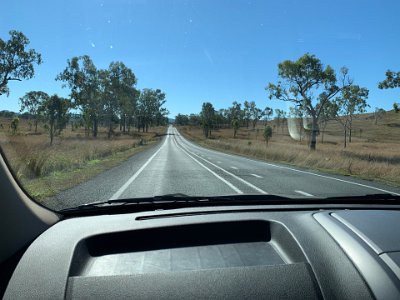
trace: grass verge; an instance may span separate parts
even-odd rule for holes
[[[306,142],[301,143],[295,142],[286,137],[275,137],[275,140],[266,146],[264,141],[246,138],[240,139],[233,139],[229,130],[224,130],[215,131],[212,139],[205,139],[200,128],[194,128],[180,127],[181,134],[190,140],[208,148],[224,152],[262,160],[270,162],[277,162],[286,164],[292,166],[302,167],[311,170],[316,170],[338,175],[351,176],[362,179],[380,182],[396,187],[400,187],[400,163],[399,144],[362,142],[354,143],[344,150],[340,144],[324,143],[319,143],[317,151],[309,151]],[[243,137],[248,135],[243,133]]]
[[[55,195],[62,191],[73,187],[81,183],[89,180],[97,175],[118,165],[125,161],[137,153],[144,151],[154,146],[158,142],[152,141],[146,145],[129,149],[127,150],[116,152],[101,159],[96,159],[90,160],[80,166],[80,167],[66,171],[55,171],[46,176],[30,179],[23,179],[22,184],[26,191],[30,195],[38,201]]]

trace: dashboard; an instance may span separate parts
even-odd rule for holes
[[[4,296],[5,299],[106,299],[115,298],[156,299],[185,299],[189,298],[210,299],[248,298],[357,299],[400,299],[400,211],[395,210],[351,209],[329,209],[323,210],[303,208],[299,210],[269,208],[257,206],[247,206],[190,208],[133,213],[66,218],[52,226],[35,239],[22,256],[10,280]]]

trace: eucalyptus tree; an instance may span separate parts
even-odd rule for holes
[[[269,120],[272,118],[273,114],[273,109],[271,107],[267,107],[263,110],[262,115],[264,122],[264,126],[266,127]]]
[[[9,32],[10,38],[7,42],[0,38],[0,95],[6,94],[8,96],[10,91],[8,85],[9,81],[21,81],[24,79],[30,79],[34,77],[35,71],[34,66],[35,64],[40,65],[42,61],[41,55],[33,49],[26,49],[30,42],[28,38],[20,31],[12,30]]]
[[[99,70],[100,88],[103,100],[103,107],[105,116],[107,121],[108,133],[108,137],[110,138],[113,131],[113,125],[115,119],[116,121],[119,115],[123,125],[123,130],[126,131],[127,122],[134,113],[136,107],[137,93],[135,86],[137,81],[133,72],[121,62],[112,62],[107,70]]]
[[[204,102],[202,106],[202,110],[200,114],[202,127],[204,135],[207,139],[211,134],[211,130],[213,126],[215,119],[215,110],[213,106],[210,102]]]
[[[269,83],[266,89],[269,93],[269,98],[284,101],[292,102],[296,105],[300,105],[305,109],[312,119],[312,124],[309,148],[315,151],[317,142],[318,124],[319,118],[324,108],[340,91],[342,87],[337,86],[336,72],[329,65],[325,67],[319,59],[314,55],[307,53],[295,61],[286,60],[278,64],[278,74],[281,79],[277,84]],[[342,68],[344,74],[348,69]]]
[[[349,142],[351,142],[352,132],[352,127],[353,121],[357,113],[364,113],[369,105],[367,104],[367,100],[369,92],[367,88],[362,88],[357,85],[350,85],[343,88],[339,96],[333,101],[333,105],[336,111],[336,120],[341,124],[343,128],[344,138],[344,147],[348,146],[347,145],[347,133],[349,133]]]
[[[259,120],[262,118],[263,114],[262,110],[256,106],[256,105],[255,101],[252,101],[249,103],[250,117],[252,124],[252,129],[255,130],[255,128]]]
[[[50,141],[50,145],[52,145],[54,137],[56,133],[60,134],[63,129],[67,123],[69,115],[68,116],[68,111],[71,106],[70,100],[58,96],[54,95],[49,97],[41,104],[40,111],[43,114],[45,122],[47,122],[49,126],[48,126]]]
[[[40,91],[32,91],[27,93],[22,97],[20,99],[20,112],[28,112],[34,119],[35,134],[37,132],[37,128],[40,117],[40,109],[44,101],[46,101],[49,97],[47,93]]]
[[[150,89],[146,88],[141,91],[136,112],[136,117],[138,121],[138,130],[142,129],[144,132],[148,132],[148,128],[153,125],[157,125],[159,122],[161,117],[164,118],[169,113],[163,106],[166,102],[165,98],[166,94],[159,89]]]
[[[63,87],[68,86],[71,90],[70,97],[73,101],[73,105],[81,110],[87,122],[86,127],[91,127],[93,137],[97,137],[99,119],[103,112],[103,99],[101,82],[102,80],[102,72],[98,71],[90,57],[86,55],[84,55],[67,60],[67,67],[56,78],[56,79],[64,82]]]

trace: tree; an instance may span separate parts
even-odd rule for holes
[[[272,136],[272,128],[270,126],[266,126],[264,129],[263,135],[266,142],[266,145],[268,145],[268,143]]]
[[[379,89],[384,89],[395,88],[400,87],[400,72],[394,72],[390,70],[387,70],[385,74],[386,75],[386,79],[379,83],[378,86]]]
[[[254,131],[255,129],[255,128],[258,122],[261,118],[263,114],[261,109],[257,108],[255,103],[256,102],[252,101],[250,103],[250,118],[252,121],[252,127]]]
[[[50,139],[50,145],[52,145],[53,141],[55,135],[57,130],[59,134],[68,122],[68,111],[71,105],[69,100],[63,98],[56,95],[47,98],[42,104],[40,110],[43,114],[46,122],[48,123],[48,127]]]
[[[351,142],[352,130],[352,124],[356,113],[361,113],[365,112],[367,107],[369,106],[366,101],[369,93],[368,89],[359,87],[358,85],[351,85],[345,87],[341,92],[339,96],[334,100],[333,104],[336,108],[336,120],[342,125],[344,132],[344,147],[348,146],[347,145],[347,132],[349,132],[349,142]]]
[[[189,125],[189,117],[187,115],[179,114],[175,117],[175,124],[179,126],[184,126]]]
[[[233,137],[236,138],[236,135],[244,116],[244,112],[241,108],[241,104],[235,101],[232,104],[232,106],[228,108],[226,113],[227,119],[229,123],[232,127],[234,131]]]
[[[273,114],[273,109],[269,107],[266,107],[262,113],[262,114],[264,121],[264,126],[266,127],[269,120],[272,118]]]
[[[144,89],[140,94],[138,104],[138,108],[136,114],[138,121],[138,129],[142,128],[143,132],[148,132],[149,127],[155,124],[159,126],[162,118],[163,120],[165,116],[168,115],[168,111],[162,107],[166,101],[165,99],[166,95],[159,89],[154,90],[152,89]]]
[[[250,121],[252,116],[251,107],[251,103],[247,101],[244,101],[243,116],[245,123],[246,128],[250,127],[249,126]]]
[[[318,123],[320,115],[324,108],[330,100],[334,98],[341,89],[336,84],[337,81],[335,71],[329,65],[324,67],[320,60],[314,55],[307,53],[295,61],[286,60],[278,64],[278,71],[279,77],[284,81],[278,81],[278,84],[269,83],[266,89],[269,93],[269,98],[284,101],[292,102],[303,107],[312,118],[312,122],[311,135],[309,147],[312,151],[316,149],[316,139],[318,131]],[[342,74],[347,73],[347,69],[342,68]]]
[[[397,113],[400,111],[399,104],[398,103],[394,103],[393,106],[393,108],[396,114]]]
[[[204,102],[202,106],[202,110],[200,116],[201,118],[201,122],[203,129],[204,136],[208,139],[211,134],[211,129],[212,129],[215,116],[215,110],[213,106],[210,102]]]
[[[49,96],[45,92],[39,91],[32,91],[27,93],[22,97],[20,99],[20,103],[21,107],[20,110],[21,112],[25,111],[29,113],[34,119],[35,133],[37,132],[37,128],[40,115],[40,106],[41,108],[43,102],[47,100]]]
[[[13,135],[14,134],[17,132],[19,124],[19,119],[18,117],[14,117],[11,122],[10,127],[12,131]]]
[[[197,114],[190,114],[189,117],[189,125],[192,126],[201,126],[201,117]]]
[[[285,111],[284,111],[280,109],[275,109],[275,113],[276,117],[275,118],[277,125],[277,127],[282,127],[282,131],[283,133],[284,124],[286,119],[286,115]]]
[[[40,65],[42,62],[41,55],[33,49],[26,49],[30,42],[28,38],[21,32],[13,30],[9,32],[10,38],[7,42],[0,38],[0,96],[3,94],[9,95],[8,83],[11,81],[21,81],[24,79],[30,79],[35,75],[34,64]]]
[[[378,124],[378,120],[382,118],[385,115],[386,111],[384,109],[376,107],[374,113],[374,124],[376,125]]]
[[[99,70],[99,76],[105,115],[107,120],[108,134],[108,138],[110,138],[113,131],[113,126],[114,120],[117,120],[117,115],[119,114],[123,123],[123,131],[126,132],[127,120],[133,115],[136,104],[136,96],[137,92],[135,86],[137,81],[135,76],[131,69],[127,68],[122,62],[111,62],[107,70]]]
[[[92,133],[94,137],[97,137],[99,119],[103,111],[103,97],[100,83],[101,71],[100,73],[88,55],[78,57],[74,57],[67,61],[67,66],[62,73],[59,74],[56,79],[64,82],[63,87],[68,86],[71,90],[70,97],[73,101],[74,106],[79,107],[82,111],[82,113],[86,121],[86,129],[88,130],[91,125],[92,129]]]
[[[331,120],[335,119],[335,115],[336,113],[335,108],[336,110],[335,106],[332,105],[332,103],[328,103],[321,112],[320,116],[319,117],[319,121],[318,125],[321,133],[321,143],[324,143],[324,135],[327,125],[327,123]]]
[[[236,138],[237,132],[240,126],[238,125],[240,125],[238,120],[237,119],[233,119],[232,122],[232,127],[234,131],[233,138]]]

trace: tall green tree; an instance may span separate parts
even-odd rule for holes
[[[9,32],[10,38],[7,42],[0,38],[0,95],[6,94],[8,96],[10,91],[8,85],[9,81],[21,81],[24,79],[30,79],[35,75],[34,64],[40,65],[42,62],[41,54],[37,53],[34,49],[26,49],[30,42],[28,38],[20,31],[13,30]]]
[[[281,79],[277,84],[269,83],[266,89],[269,93],[269,98],[292,102],[303,107],[312,118],[312,124],[309,148],[315,151],[317,141],[316,139],[318,131],[318,121],[321,113],[327,103],[333,99],[341,89],[337,85],[337,80],[335,72],[329,65],[325,67],[319,59],[314,55],[307,53],[295,61],[287,60],[278,64],[278,74]]]
[[[400,87],[400,72],[396,72],[389,70],[387,70],[385,74],[386,75],[386,79],[379,83],[378,86],[379,89],[383,89],[396,88]]]
[[[272,128],[269,126],[267,126],[264,128],[263,135],[266,142],[266,145],[268,145],[268,143],[272,136]]]
[[[119,115],[122,122],[123,131],[126,132],[126,128],[129,122],[130,118],[134,113],[135,108],[136,108],[137,94],[135,87],[137,81],[133,72],[121,62],[112,62],[107,70],[98,70],[103,101],[103,106],[108,128],[108,137],[110,138],[113,131],[113,121],[116,120],[118,115]]]
[[[352,132],[352,126],[355,114],[360,113],[364,113],[369,105],[367,104],[367,100],[369,92],[368,89],[359,87],[358,85],[350,85],[343,88],[340,94],[333,102],[333,104],[336,108],[336,120],[341,124],[343,128],[344,138],[344,147],[348,146],[347,145],[347,133],[349,133],[349,142],[351,142]]]
[[[266,107],[262,113],[262,114],[264,121],[264,126],[266,127],[269,120],[272,118],[273,114],[273,109],[269,107]]]
[[[40,91],[32,91],[27,93],[22,97],[20,99],[20,112],[24,112],[25,111],[29,113],[34,119],[35,133],[37,132],[37,128],[40,116],[40,109],[44,101],[46,101],[49,97],[47,93]]]
[[[50,145],[54,144],[53,143],[54,137],[57,132],[60,133],[68,122],[68,111],[71,106],[70,100],[57,96],[58,95],[54,95],[47,98],[42,104],[40,110],[49,126],[48,131],[49,129]]]
[[[255,130],[255,128],[258,122],[261,118],[263,114],[261,109],[257,107],[255,101],[251,101],[249,104],[250,118],[252,122],[252,129]]]
[[[247,101],[244,101],[243,108],[243,117],[245,124],[246,128],[250,127],[249,126],[252,114],[251,109],[251,103]]]
[[[211,135],[211,130],[212,130],[215,117],[215,110],[213,106],[210,102],[204,102],[202,106],[202,110],[200,116],[201,118],[201,122],[203,129],[204,136],[207,138]]]
[[[166,97],[165,93],[158,89],[143,89],[139,97],[138,108],[136,112],[136,116],[138,123],[138,131],[141,127],[144,132],[148,132],[148,128],[153,125],[161,125],[160,123],[166,119],[164,118],[168,115],[168,111],[162,106],[166,103],[165,97]]]
[[[104,104],[100,80],[101,82],[101,72],[99,72],[89,56],[85,55],[84,56],[74,57],[67,61],[67,67],[56,78],[56,79],[64,82],[63,87],[68,86],[71,90],[70,97],[73,101],[74,106],[81,109],[86,121],[91,125],[93,137],[97,137],[99,119],[103,112]]]

